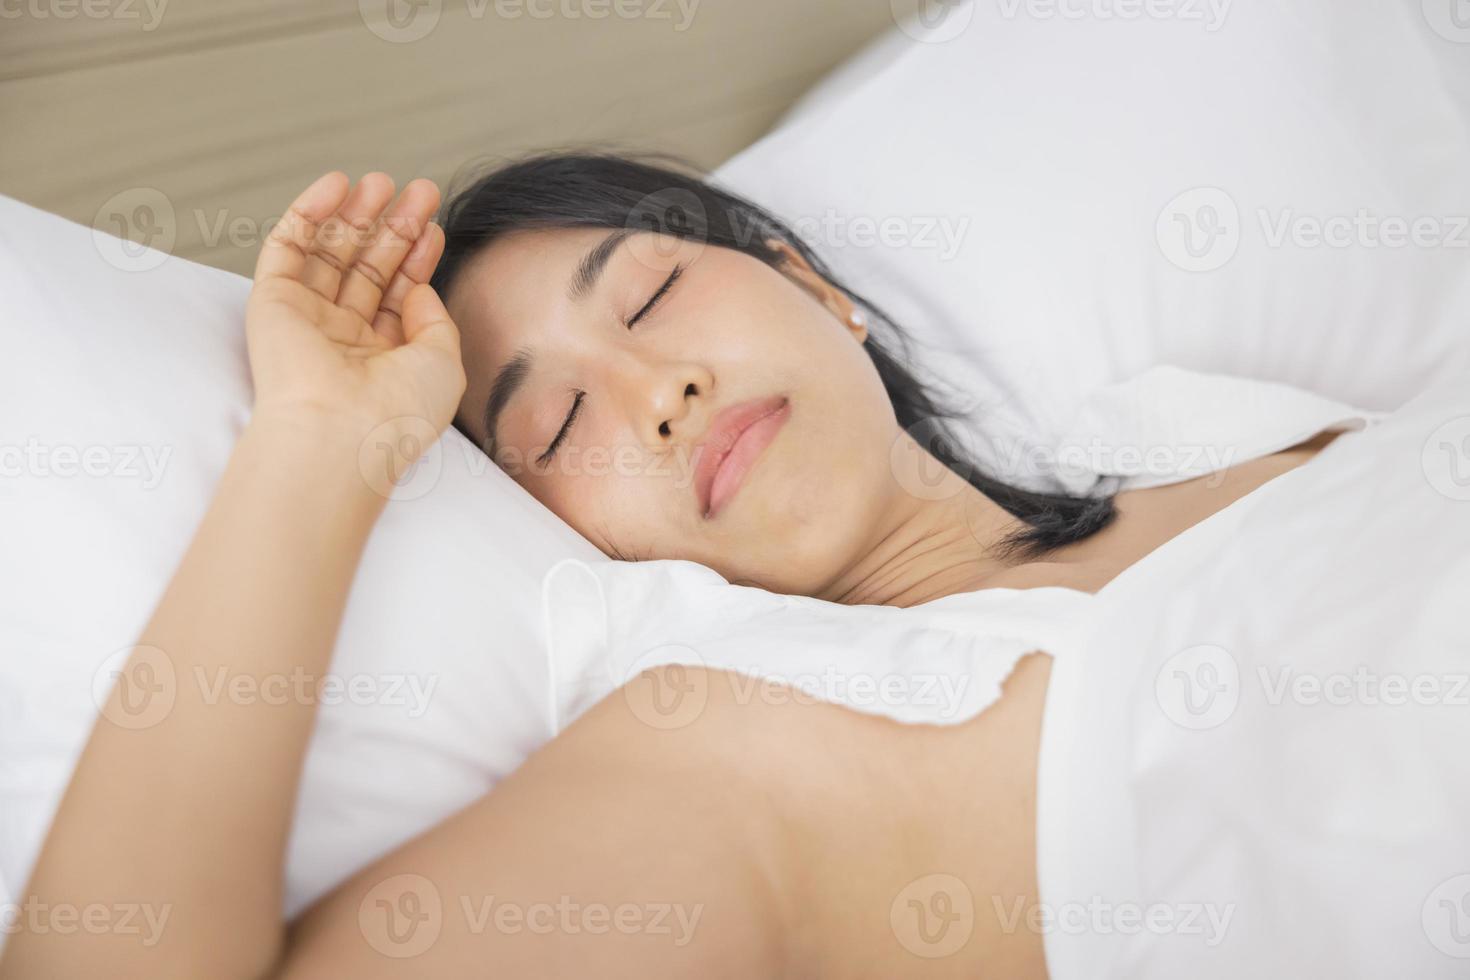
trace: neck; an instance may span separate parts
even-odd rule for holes
[[[895,453],[895,465],[905,460],[904,472],[897,472],[892,500],[872,542],[860,558],[818,594],[819,598],[849,604],[871,604],[910,606],[977,588],[1009,564],[993,555],[994,546],[1019,527],[1020,522],[914,443],[911,452]]]

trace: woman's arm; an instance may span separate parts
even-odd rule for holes
[[[227,695],[211,699],[218,677],[288,677],[297,666],[314,676],[325,672],[348,583],[379,504],[355,472],[355,456],[307,431],[252,424],[240,441],[205,520],[130,662],[120,671],[123,677],[94,729],[47,839],[27,894],[50,907],[143,907],[162,928],[156,946],[147,947],[135,936],[106,932],[22,932],[12,937],[0,973],[5,977],[243,977],[260,975],[273,961],[281,939],[282,859],[303,751],[315,711],[310,703],[231,703]]]
[[[463,977],[644,979],[670,977],[775,979],[792,974],[786,968],[793,925],[816,917],[788,877],[789,837],[778,801],[789,801],[812,777],[806,768],[785,766],[793,727],[782,715],[815,712],[802,705],[780,709],[732,703],[736,684],[703,683],[710,701],[685,724],[671,731],[648,724],[655,700],[695,682],[696,671],[674,668],[646,673],[593,708],[484,798],[356,875],[304,915],[294,929],[279,980],[431,980]]]
[[[273,970],[283,949],[282,865],[297,784],[316,705],[307,696],[282,705],[231,697],[219,678],[248,678],[252,684],[326,671],[356,563],[392,480],[359,464],[361,447],[381,466],[380,442],[401,450],[417,444],[398,435],[431,425],[436,434],[448,424],[464,386],[456,332],[427,281],[443,248],[442,232],[428,223],[439,197],[429,182],[412,183],[385,217],[393,182],[379,173],[351,188],[344,174],[322,177],[295,201],[262,250],[247,313],[247,332],[257,395],[254,417],[235,449],[209,511],[102,712],[70,783],[25,894],[30,902],[53,908],[143,909],[161,929],[150,944],[124,929],[29,929],[23,916],[0,965],[3,980],[49,977],[254,978]]]

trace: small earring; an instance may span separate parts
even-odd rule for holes
[[[860,310],[855,308],[849,313],[848,320],[849,324],[854,328],[865,328],[867,325],[867,316]]]

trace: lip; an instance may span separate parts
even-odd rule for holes
[[[789,400],[783,395],[737,403],[722,410],[713,418],[703,440],[695,447],[697,462],[694,475],[694,489],[701,514],[706,519],[714,518],[736,493],[764,450],[784,425],[790,414]]]

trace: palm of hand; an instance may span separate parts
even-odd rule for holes
[[[384,213],[394,188],[386,175],[370,174],[350,191],[345,175],[333,173],[318,180],[292,204],[263,247],[247,309],[247,337],[257,396],[257,413],[298,421],[346,423],[360,433],[402,419],[441,431],[451,420],[464,386],[457,331],[436,294],[426,284],[443,250],[443,231],[428,221],[438,203],[438,191],[429,181],[413,181],[392,209]]]

